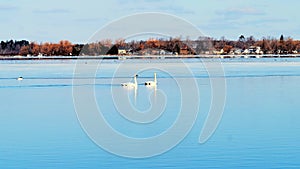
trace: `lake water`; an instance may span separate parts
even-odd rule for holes
[[[202,145],[198,141],[210,108],[212,94],[211,79],[223,77],[210,75],[200,60],[192,59],[183,61],[193,74],[187,74],[183,70],[183,65],[174,60],[142,60],[104,61],[98,68],[96,72],[88,69],[96,66],[93,60],[84,61],[80,66],[84,67],[89,71],[74,72],[76,61],[0,61],[0,168],[149,168],[300,168],[300,122],[300,59],[228,59],[222,61],[226,83],[226,99],[223,116],[217,128],[211,137]],[[187,81],[192,78],[196,81],[199,94],[199,112],[194,125],[191,130],[181,142],[170,150],[157,156],[137,159],[118,156],[103,149],[90,139],[78,120],[73,100],[73,94],[74,86],[82,90],[92,88],[97,105],[105,118],[115,131],[132,138],[148,138],[161,134],[171,126],[178,116],[178,112],[183,97],[176,79]],[[150,123],[134,123],[123,117],[118,111],[112,92],[118,95],[126,94],[132,107],[136,110],[145,114],[156,104],[155,99],[166,102],[161,116]],[[130,71],[138,67],[152,67],[138,72],[138,90],[123,89],[119,83],[131,81],[134,74]],[[152,80],[154,71],[158,73],[158,85],[156,90],[143,87],[143,81]],[[147,147],[140,147],[140,150],[128,150],[133,152],[140,151],[146,151]],[[15,79],[20,76],[24,77],[23,82]],[[162,68],[168,68],[169,72],[163,71]],[[91,104],[87,98],[85,105]],[[118,140],[108,140],[113,144]],[[73,77],[79,82],[74,84]],[[218,62],[218,60],[209,60],[209,62]],[[119,67],[121,72],[115,73]],[[183,131],[177,130],[179,135]],[[159,144],[150,146],[162,146]],[[126,104],[120,102],[116,104]]]

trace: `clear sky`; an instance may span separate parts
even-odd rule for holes
[[[293,37],[295,39],[300,39],[300,18],[297,13],[300,9],[300,1],[296,0],[207,0],[104,0],[30,0],[0,0],[0,40],[17,39],[26,39],[32,41],[42,42],[49,41],[54,42],[65,39],[72,41],[74,43],[85,43],[93,33],[106,24],[121,17],[140,12],[161,12],[173,14],[183,18],[189,21],[198,27],[205,35],[217,38],[224,36],[229,39],[236,39],[242,34],[246,36],[254,35],[257,39],[266,36],[270,36],[278,38],[282,34]]]

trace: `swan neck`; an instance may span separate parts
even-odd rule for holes
[[[135,75],[134,80],[134,84],[137,85],[137,79]]]

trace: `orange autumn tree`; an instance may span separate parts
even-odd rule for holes
[[[38,44],[34,42],[33,41],[30,45],[31,49],[31,54],[35,56],[39,55],[41,52],[41,45]]]
[[[19,55],[24,56],[28,55],[30,52],[30,47],[28,46],[22,46],[20,50]]]
[[[66,40],[63,40],[59,42],[59,50],[58,50],[60,55],[67,56],[72,55],[73,46],[72,43]]]

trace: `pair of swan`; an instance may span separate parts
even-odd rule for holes
[[[134,78],[134,83],[131,82],[125,83],[120,84],[124,87],[131,88],[137,88],[137,75],[135,75]],[[143,84],[147,87],[153,87],[157,86],[157,82],[156,73],[154,73],[154,81],[147,81]]]

